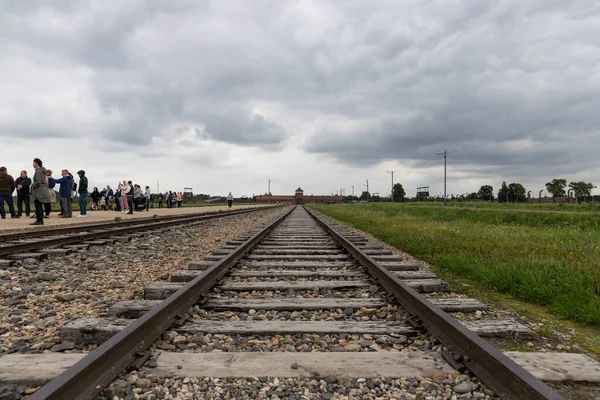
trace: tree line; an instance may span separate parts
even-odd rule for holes
[[[563,178],[555,178],[545,184],[546,190],[551,194],[553,198],[567,196],[567,189],[572,190],[574,197],[590,196],[592,189],[596,188],[596,186],[589,182],[580,181],[576,182],[570,182],[567,187],[567,180]],[[526,189],[519,183],[511,183],[507,185],[505,181],[503,181],[501,188],[498,192],[498,202],[522,202],[526,201]],[[486,195],[493,192],[492,186],[487,185],[481,187],[479,194],[485,191]]]
[[[481,186],[478,192],[474,192],[460,196],[468,200],[477,200],[507,202],[525,202],[527,192],[525,188],[521,183],[515,182],[508,184],[504,180],[495,197],[492,185],[485,185]],[[589,182],[580,181],[578,182],[570,182],[567,187],[567,180],[562,178],[555,178],[545,184],[547,191],[551,194],[553,198],[567,196],[567,189],[572,190],[575,197],[591,196],[591,190],[597,187]],[[367,191],[363,191],[360,196],[345,196],[345,201],[381,201],[377,196],[373,196]],[[405,200],[406,194],[404,189],[401,183],[394,184],[392,194],[394,202],[401,202]]]
[[[367,191],[363,191],[360,196],[354,196],[350,195],[348,196],[344,196],[344,201],[376,201],[376,202],[381,200],[379,196],[373,195]],[[406,193],[401,183],[397,183],[393,185],[393,189],[392,193],[394,202],[403,202],[406,196]]]

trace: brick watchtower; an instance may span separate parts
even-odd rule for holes
[[[297,188],[295,192],[295,196],[296,204],[303,204],[303,195],[304,191],[299,187]]]

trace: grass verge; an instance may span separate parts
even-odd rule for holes
[[[483,201],[448,201],[446,207],[455,208],[473,208],[484,209],[507,210],[536,211],[580,212],[590,213],[591,212],[600,212],[600,203],[594,203],[590,202],[577,204],[553,203],[537,203],[534,199],[531,204],[523,203],[499,203],[496,201],[491,202]],[[411,202],[402,204],[406,206],[423,207],[439,207],[442,202]]]
[[[497,309],[508,309],[513,310],[528,321],[536,323],[537,327],[533,329],[539,336],[578,346],[585,350],[587,354],[600,361],[600,328],[560,318],[556,314],[549,311],[547,307],[529,303],[519,300],[507,294],[499,293],[481,285],[471,279],[458,275],[447,269],[443,270],[436,268],[438,277],[449,282],[454,291],[480,300],[491,305]],[[515,341],[517,347],[502,349],[508,351],[531,351],[528,347],[524,345],[522,341]]]
[[[386,242],[434,265],[441,271],[447,271],[481,285],[486,289],[505,294],[528,303],[545,306],[551,312],[560,317],[595,326],[600,326],[600,269],[598,265],[600,258],[600,216],[561,214],[544,215],[502,211],[481,213],[453,208],[407,207],[396,204],[371,204],[363,205],[312,206],[325,214],[365,231]]]

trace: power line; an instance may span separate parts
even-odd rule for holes
[[[539,126],[532,131],[548,130],[557,127],[561,125],[565,125],[572,122],[576,122],[581,120],[587,117],[591,117],[600,114],[600,101],[591,105],[587,105],[564,116],[560,118],[556,119],[550,121],[550,124]]]

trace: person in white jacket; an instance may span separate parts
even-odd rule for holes
[[[151,199],[152,199],[152,194],[149,186],[145,186],[145,194],[144,192],[146,203],[146,211],[149,211],[150,206],[153,206]]]
[[[120,186],[121,192],[121,197],[122,209],[121,213],[129,213],[130,211],[127,196],[131,190],[130,186],[129,185],[125,179],[119,186]]]

